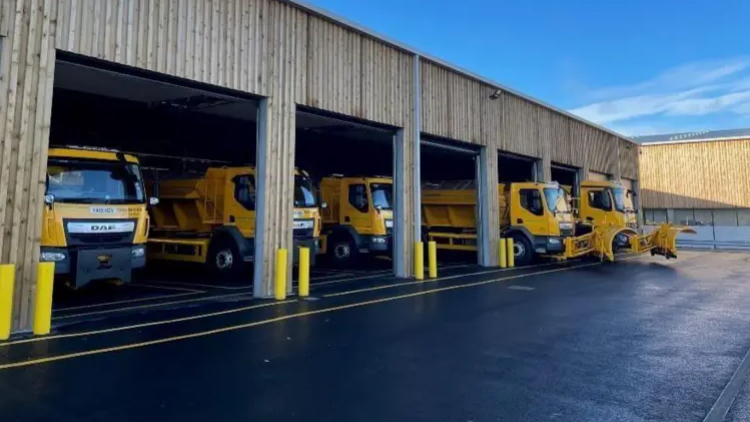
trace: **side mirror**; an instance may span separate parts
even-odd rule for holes
[[[157,197],[149,197],[149,205],[154,206],[158,205],[160,202],[159,198]]]
[[[53,194],[46,194],[44,197],[44,201],[46,205],[53,205],[55,201],[55,195]]]

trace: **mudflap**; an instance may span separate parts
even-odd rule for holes
[[[660,255],[664,256],[668,259],[673,258],[677,258],[677,251],[676,240],[679,234],[683,233],[692,234],[697,234],[695,230],[685,226],[677,226],[669,224],[662,224],[659,228],[648,234],[643,236],[647,241],[644,250],[650,250],[653,255]]]
[[[595,248],[595,253],[603,259],[613,262],[614,258],[615,250],[617,243],[615,242],[621,234],[629,239],[630,248],[632,251],[634,243],[638,239],[638,234],[634,229],[618,227],[613,225],[605,225],[603,226],[598,226],[594,228]]]

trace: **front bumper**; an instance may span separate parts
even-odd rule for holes
[[[392,236],[390,235],[379,236],[373,235],[365,235],[361,237],[359,248],[360,253],[368,253],[378,255],[388,255],[392,248]]]
[[[296,265],[299,261],[299,248],[303,247],[310,249],[310,264],[314,266],[318,252],[319,238],[295,238],[293,244],[294,248],[293,257],[293,261]]]
[[[80,288],[95,280],[110,279],[117,279],[126,283],[131,281],[132,270],[146,267],[145,245],[132,245],[119,247],[90,249],[73,247],[67,248],[41,247],[42,262],[45,254],[53,254],[58,256],[54,261],[46,260],[55,263],[55,274],[70,276],[74,288]],[[134,250],[143,250],[143,254],[135,255]]]
[[[564,244],[564,238],[556,236],[536,236],[534,244],[534,251],[539,254],[553,254],[563,252],[565,247]]]

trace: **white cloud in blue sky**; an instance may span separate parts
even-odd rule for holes
[[[723,125],[750,126],[750,57],[738,57],[730,59],[691,63],[667,70],[649,79],[631,85],[604,87],[585,93],[588,102],[570,112],[628,135],[644,135],[657,133],[678,132],[705,129],[721,129]]]

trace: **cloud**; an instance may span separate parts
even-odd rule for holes
[[[651,78],[634,84],[600,88],[588,92],[586,96],[591,102],[569,111],[588,120],[615,128],[622,128],[630,134],[645,134],[632,131],[633,129],[644,130],[654,128],[653,122],[656,117],[662,122],[657,127],[672,128],[677,132],[682,131],[676,122],[670,122],[669,119],[686,116],[703,116],[707,119],[714,115],[729,114],[750,114],[750,59],[745,57],[726,60],[721,60],[692,63],[666,70]],[[643,120],[649,121],[646,125]]]

